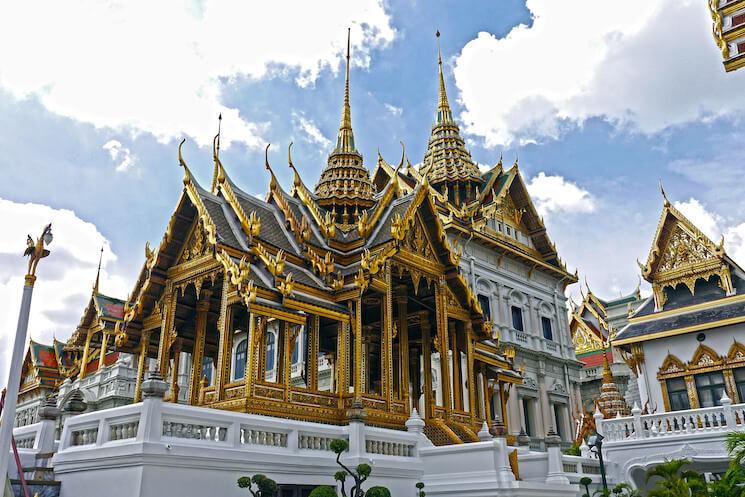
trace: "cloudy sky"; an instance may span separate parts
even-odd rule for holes
[[[603,0],[397,1],[255,2],[196,0],[60,2],[37,0],[6,4],[0,17],[0,297],[0,377],[6,378],[7,356],[15,326],[25,264],[21,257],[27,232],[36,236],[46,222],[53,221],[55,236],[51,257],[41,264],[29,334],[39,341],[68,337],[77,323],[91,290],[100,248],[104,247],[102,291],[125,298],[143,261],[145,241],[159,241],[182,186],[175,153],[179,138],[186,137],[185,156],[201,183],[209,184],[212,166],[209,144],[216,130],[218,113],[223,114],[223,161],[235,181],[254,194],[264,193],[268,183],[261,156],[265,143],[273,143],[271,158],[285,185],[291,184],[284,151],[290,140],[295,142],[294,158],[308,184],[315,183],[338,127],[343,85],[342,61],[347,26],[353,30],[352,103],[356,142],[370,167],[378,151],[395,163],[403,140],[412,164],[421,161],[434,114],[437,88],[435,30],[440,29],[450,99],[475,160],[492,166],[502,154],[509,164],[519,155],[520,167],[563,259],[587,278],[595,292],[606,298],[635,288],[638,272],[635,259],[645,259],[661,209],[660,178],[669,196],[712,237],[725,236],[731,254],[745,264],[745,146],[745,71],[726,75],[712,37],[706,2],[699,0]]]

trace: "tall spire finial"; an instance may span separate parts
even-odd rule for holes
[[[444,79],[440,42],[440,33],[438,29],[436,32],[438,55],[439,87],[437,114],[437,123],[439,124],[447,122],[452,122],[452,114],[447,97]]]
[[[343,109],[336,147],[336,151],[347,152],[355,152],[354,138],[352,128],[350,98],[350,72],[351,28],[348,28],[348,35],[346,57],[345,82],[345,87]]]
[[[222,117],[221,113],[219,113],[218,118],[218,129],[216,141],[215,157],[219,157],[220,146],[221,130],[221,125]]]
[[[102,257],[104,249],[102,245],[100,252],[99,262],[97,272],[97,274],[93,290],[96,295],[99,291],[99,288],[100,274],[102,263]]]

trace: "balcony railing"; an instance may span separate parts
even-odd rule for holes
[[[745,403],[732,405],[730,398],[723,398],[721,406],[669,412],[657,414],[641,415],[641,411],[637,406],[632,410],[633,416],[609,419],[600,419],[600,431],[608,442],[613,442],[631,439],[645,439],[675,436],[687,436],[698,433],[719,432],[726,432],[745,427]]]

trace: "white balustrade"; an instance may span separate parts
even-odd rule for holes
[[[69,442],[71,446],[79,446],[92,445],[96,444],[98,436],[98,426],[82,428],[71,431],[70,442]]]
[[[376,458],[399,457],[416,457],[419,435],[413,432],[390,430],[362,425],[361,436],[351,437],[352,426],[336,426],[211,409],[164,402],[152,399],[146,399],[141,403],[82,414],[66,419],[59,452],[87,450],[124,444],[151,443],[161,442],[172,447],[180,446],[226,448],[247,451],[269,451],[279,454],[296,454],[302,451],[313,451],[316,457],[328,457],[331,465],[335,456],[330,446],[335,439],[348,440],[350,454],[364,454]]]
[[[15,440],[17,448],[22,449],[33,449],[36,439],[36,433],[25,435],[20,437],[16,437]]]
[[[331,442],[335,439],[334,437],[304,433],[299,433],[298,448],[302,449],[326,451],[331,451]]]
[[[139,419],[134,419],[134,420],[114,422],[109,425],[109,441],[113,441],[131,439],[136,437],[139,425]]]
[[[275,447],[287,447],[288,435],[287,433],[276,431],[263,429],[259,429],[247,426],[241,426],[241,443],[248,445],[259,445]]]
[[[638,412],[633,416],[601,420],[601,430],[607,442],[616,442],[629,439],[643,439],[674,436],[685,436],[696,433],[719,432],[731,431],[736,428],[745,426],[745,404],[732,405],[727,398],[722,406],[686,410],[655,414],[643,415]]]

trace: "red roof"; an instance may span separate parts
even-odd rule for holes
[[[104,365],[108,366],[116,362],[119,356],[119,352],[110,352],[106,354],[104,361]],[[86,368],[86,374],[90,374],[94,372],[98,369],[98,359],[89,362]]]
[[[598,351],[593,353],[585,355],[579,356],[576,358],[583,363],[585,367],[592,367],[601,366],[603,363],[603,358],[602,351]]]

